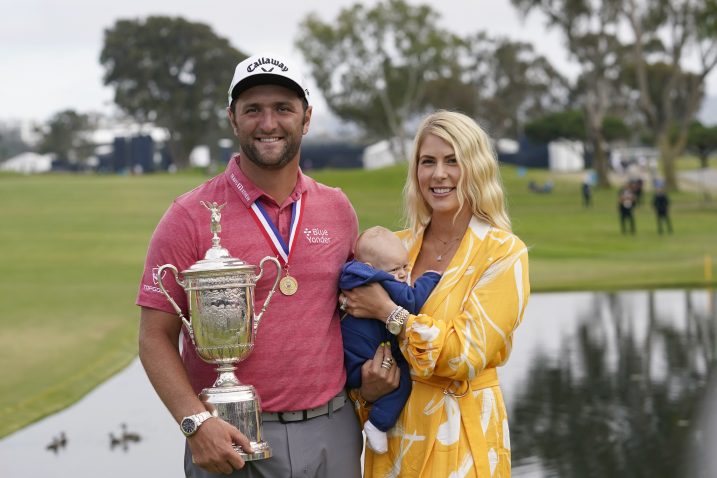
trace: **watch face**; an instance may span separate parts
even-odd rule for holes
[[[184,418],[182,421],[180,426],[184,434],[188,436],[189,435],[193,434],[196,430],[197,428],[196,424],[194,420],[190,418]]]
[[[394,335],[398,335],[400,333],[402,324],[397,321],[391,321],[387,322],[387,327],[388,331]]]

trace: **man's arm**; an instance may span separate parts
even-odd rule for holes
[[[205,407],[192,388],[180,357],[178,345],[181,322],[176,315],[142,306],[139,336],[139,356],[149,379],[158,395],[178,424],[183,417],[206,411]],[[251,452],[249,441],[237,428],[222,420],[213,418],[203,423],[195,434],[187,438],[194,462],[210,472],[229,473],[244,466],[244,462],[231,445],[235,443],[247,452]]]

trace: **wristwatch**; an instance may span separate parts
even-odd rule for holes
[[[386,322],[386,327],[389,332],[394,335],[399,335],[402,330],[405,323],[409,315],[408,311],[398,305],[389,315]]]
[[[183,418],[180,423],[180,428],[183,433],[186,437],[192,436],[199,428],[203,422],[212,417],[212,413],[205,411],[203,412],[189,416]]]

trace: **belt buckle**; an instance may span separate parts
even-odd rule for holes
[[[297,420],[288,420],[284,419],[284,413],[296,413],[299,411],[291,412],[278,412],[277,415],[280,423],[285,424],[289,423],[305,421],[308,420],[308,411],[306,410],[301,410],[302,416],[303,417]]]
[[[465,382],[466,386],[466,390],[462,393],[454,392],[449,390],[450,386],[450,385],[447,387],[443,389],[444,396],[445,395],[449,395],[455,398],[461,398],[468,394],[470,391],[470,385],[467,381]]]

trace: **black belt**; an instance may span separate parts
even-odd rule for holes
[[[333,412],[338,410],[345,405],[347,398],[343,391],[325,404],[319,406],[311,409],[285,412],[262,412],[262,421],[277,421],[283,423],[305,421],[320,416],[327,415],[331,416]]]

